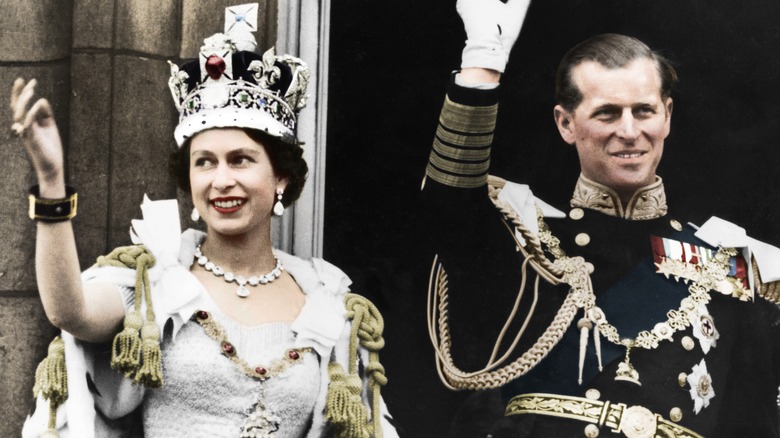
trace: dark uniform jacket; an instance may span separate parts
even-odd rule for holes
[[[555,346],[536,365],[522,374],[509,372],[496,386],[512,412],[478,434],[511,437],[594,436],[594,427],[601,436],[673,436],[778,437],[777,398],[780,375],[780,313],[777,306],[763,297],[776,297],[777,284],[757,284],[754,299],[710,290],[703,311],[691,312],[690,323],[660,341],[657,348],[631,348],[630,359],[640,383],[614,379],[619,366],[626,360],[626,347],[608,341],[602,332],[599,343],[603,370],[599,370],[592,326],[587,333],[582,383],[578,383],[582,331],[577,326],[584,315],[580,309]],[[512,234],[514,229],[487,196],[487,176],[499,90],[474,90],[452,84],[442,111],[423,190],[439,260],[447,275],[445,316],[449,336],[446,340],[454,365],[465,372],[483,369],[519,295],[519,304],[496,355],[506,352],[520,329],[523,335],[504,366],[528,350],[552,323],[571,287],[566,284],[553,285],[543,279],[534,287],[536,272],[528,265],[522,274],[525,258]],[[668,209],[661,180],[639,191],[626,207],[610,189],[581,177],[565,218],[547,218],[543,220],[567,257],[581,256],[587,263],[597,304],[621,338],[635,339],[638,333],[673,319],[696,281],[657,272],[662,241],[712,255],[717,250],[694,236],[695,228],[686,224],[684,212]],[[747,260],[742,259],[741,272],[730,272],[732,284],[747,284]],[[532,306],[532,317],[523,326]],[[755,264],[752,273],[760,280]],[[736,266],[739,256],[729,261]],[[546,257],[556,260],[548,250]]]

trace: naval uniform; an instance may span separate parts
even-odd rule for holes
[[[554,248],[542,244],[551,262],[557,253],[584,258],[597,305],[621,339],[635,339],[640,332],[661,328],[661,339],[654,348],[631,347],[628,360],[625,346],[610,342],[604,332],[597,338],[592,324],[582,330],[583,309],[579,309],[564,332],[534,365],[492,372],[503,400],[506,415],[479,433],[495,437],[604,436],[692,437],[701,436],[778,436],[777,389],[780,382],[780,313],[775,303],[778,284],[761,282],[756,264],[737,253],[728,258],[727,286],[709,290],[691,305],[696,275],[690,270],[715,256],[717,249],[695,236],[696,228],[686,224],[683,212],[668,208],[661,179],[639,190],[625,206],[613,190],[580,176],[570,206],[560,213],[549,207],[539,210],[541,220],[534,226],[550,232]],[[446,272],[446,346],[456,368],[468,372],[482,369],[495,350],[498,356],[513,350],[499,368],[513,362],[547,334],[571,288],[568,284],[553,285],[543,279],[536,287],[534,269],[522,266],[527,257],[518,248],[524,241],[488,197],[488,170],[499,90],[478,90],[451,84],[448,91],[426,173],[423,190],[440,264]],[[493,192],[503,190],[504,181],[491,178]],[[524,331],[515,349],[510,349],[517,331]],[[497,349],[493,346],[504,328],[506,332]],[[614,379],[620,370],[631,379]],[[750,277],[754,277],[755,293],[751,297]],[[519,304],[513,318],[509,316],[517,299]],[[679,326],[669,333],[663,329],[670,324]],[[626,374],[625,362],[631,364],[633,374]],[[524,319],[533,308],[532,318]]]

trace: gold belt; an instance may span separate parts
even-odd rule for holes
[[[632,406],[628,407],[624,404],[585,398],[552,394],[535,393],[519,395],[513,398],[507,406],[505,415],[526,414],[533,414],[567,418],[592,423],[585,428],[585,436],[591,438],[598,436],[599,429],[603,426],[611,427],[613,433],[620,433],[629,438],[703,438],[702,436],[669,420],[665,419],[662,415],[654,413],[642,406]]]

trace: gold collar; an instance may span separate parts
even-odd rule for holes
[[[656,181],[636,191],[626,206],[624,207],[617,193],[609,187],[588,179],[581,174],[578,179],[570,205],[574,207],[580,207],[595,210],[609,215],[631,220],[646,220],[661,217],[667,214],[667,206],[665,192],[662,179],[656,175]]]

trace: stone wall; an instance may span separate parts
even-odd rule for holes
[[[159,2],[148,0],[5,0],[0,20],[0,115],[2,158],[0,165],[0,236],[0,353],[0,436],[17,437],[32,400],[33,375],[36,364],[45,356],[47,344],[57,332],[45,319],[36,288],[34,266],[35,226],[27,217],[27,189],[35,180],[20,141],[10,134],[11,117],[8,106],[11,85],[15,77],[38,78],[38,94],[51,100],[65,144],[68,181],[79,190],[79,215],[73,220],[82,269],[92,264],[97,256],[128,242],[130,219],[140,217],[139,205],[144,193],[153,199],[177,197],[175,182],[166,174],[167,156],[175,148],[172,133],[177,119],[167,86],[169,70],[166,60],[177,62],[196,57],[203,38],[222,30],[225,6],[243,2],[223,0],[179,0]],[[260,1],[260,32],[256,35],[259,47],[269,47],[276,39],[277,0]],[[188,216],[192,203],[179,193],[184,218]]]

